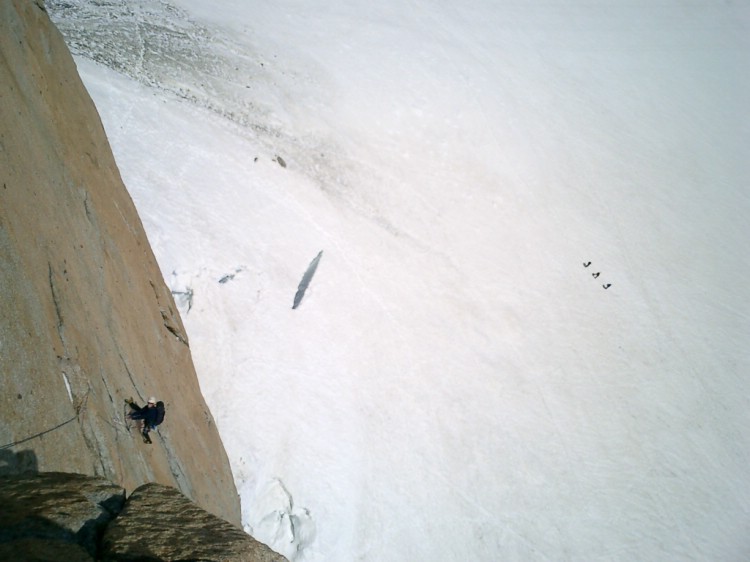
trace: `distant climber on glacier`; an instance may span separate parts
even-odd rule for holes
[[[142,407],[135,403],[131,397],[125,400],[132,410],[127,416],[129,419],[136,420],[144,442],[149,444],[153,443],[152,442],[148,433],[163,422],[165,414],[165,406],[163,401],[157,401],[155,397],[150,397],[145,407]]]

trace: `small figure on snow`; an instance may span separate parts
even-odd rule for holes
[[[150,397],[146,406],[142,407],[135,403],[131,397],[124,401],[130,406],[132,411],[126,416],[130,419],[136,420],[138,429],[140,430],[145,443],[152,444],[149,434],[150,431],[163,422],[165,413],[164,403],[160,401],[157,402],[155,397]]]
[[[590,266],[592,262],[590,261],[587,262],[583,264],[584,267],[588,267]]]
[[[596,279],[597,278],[600,276],[600,272],[595,272],[597,273],[592,274],[592,277]]]

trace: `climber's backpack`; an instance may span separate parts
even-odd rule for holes
[[[157,401],[156,406],[157,414],[154,423],[155,427],[159,425],[164,421],[165,415],[165,405],[163,401]]]

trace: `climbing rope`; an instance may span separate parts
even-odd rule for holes
[[[88,392],[87,392],[81,404],[76,409],[76,414],[69,419],[51,428],[17,441],[0,446],[0,450],[2,450],[13,447],[52,432],[76,420],[84,409],[88,398]]]
[[[56,430],[70,423],[78,418],[78,414],[69,419],[51,428],[33,435],[29,437],[10,443],[0,446],[0,450],[12,447],[42,436],[46,434]]]

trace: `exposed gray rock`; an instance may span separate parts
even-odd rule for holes
[[[0,560],[93,560],[96,556],[98,538],[104,528],[121,510],[125,502],[125,490],[104,479],[74,474],[55,473],[0,476]]]
[[[301,281],[298,286],[298,288],[294,298],[292,309],[296,309],[300,304],[309,285],[315,273],[322,256],[323,251],[321,250],[309,265]]]
[[[280,562],[286,559],[265,545],[255,540],[240,529],[200,508],[175,489],[157,484],[147,484],[138,488],[128,499],[122,512],[108,527],[102,539],[102,559],[106,561],[165,560],[185,560],[267,562]]]

